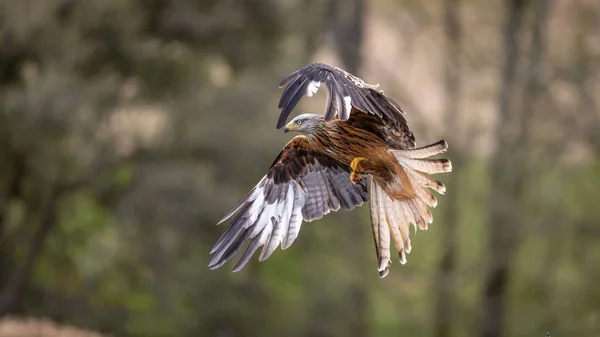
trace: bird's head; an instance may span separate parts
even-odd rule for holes
[[[323,122],[323,118],[322,115],[314,114],[303,114],[296,117],[285,126],[284,132],[296,131],[306,135],[307,134],[311,134],[315,132],[318,128],[319,124]]]

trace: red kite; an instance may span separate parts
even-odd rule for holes
[[[391,258],[390,244],[393,240],[401,264],[406,263],[406,254],[411,252],[410,225],[423,230],[433,221],[430,207],[436,207],[438,201],[430,189],[443,195],[445,188],[442,183],[431,178],[432,174],[452,171],[451,164],[448,159],[428,159],[448,149],[444,140],[417,149],[414,137],[399,105],[377,89],[378,85],[371,85],[339,68],[316,63],[297,70],[283,79],[279,87],[285,87],[278,106],[282,111],[277,125],[278,129],[285,125],[285,132],[297,132],[301,134],[292,139],[279,154],[264,177],[218,224],[235,217],[212,249],[209,267],[215,269],[223,265],[249,240],[249,245],[234,268],[235,272],[244,267],[259,247],[263,247],[259,260],[266,260],[280,244],[284,250],[296,240],[303,221],[309,222],[341,209],[350,210],[369,201],[371,221],[377,256],[377,268],[381,277],[388,275]],[[303,95],[313,96],[323,82],[327,86],[329,95],[325,115],[309,114],[299,115],[286,125],[287,118]]]

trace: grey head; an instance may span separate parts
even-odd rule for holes
[[[318,114],[301,114],[296,117],[289,122],[285,127],[284,132],[296,131],[306,135],[311,134],[318,130],[320,125],[324,122],[323,116]]]

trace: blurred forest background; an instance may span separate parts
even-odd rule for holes
[[[98,336],[55,324],[73,326],[111,336],[440,336],[600,336],[600,2],[596,0],[322,0],[1,0],[0,5],[0,316],[0,336]],[[449,189],[440,201],[429,230],[413,236],[413,249],[405,266],[395,262],[387,279],[378,278],[367,208],[335,214],[304,226],[295,245],[260,264],[255,258],[241,273],[231,274],[232,263],[214,272],[207,268],[210,248],[225,228],[215,223],[258,182],[290,136],[275,128],[280,79],[292,71],[314,61],[333,63],[377,84],[403,106],[420,145],[446,138],[455,172],[440,177]],[[322,113],[326,93],[302,101],[300,111]]]

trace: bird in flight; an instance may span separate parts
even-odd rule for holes
[[[401,263],[406,264],[406,254],[411,252],[410,226],[424,230],[433,220],[430,208],[437,206],[437,200],[432,190],[444,195],[445,188],[442,183],[432,178],[432,174],[450,172],[452,168],[450,160],[429,158],[448,150],[445,140],[417,148],[415,138],[409,127],[399,104],[372,85],[339,68],[325,64],[315,63],[296,70],[283,79],[279,87],[285,87],[279,102],[280,116],[276,128],[300,133],[284,147],[260,182],[225,215],[219,224],[232,218],[229,225],[212,249],[209,268],[217,269],[230,260],[245,243],[250,242],[232,271],[238,271],[246,265],[257,250],[262,246],[259,261],[269,258],[279,245],[283,249],[290,247],[298,235],[303,221],[310,222],[341,209],[348,211],[369,201],[371,223],[377,257],[377,269],[381,278],[389,273],[392,240]],[[303,96],[312,97],[323,83],[329,91],[325,114],[301,114],[286,124],[288,117]]]

